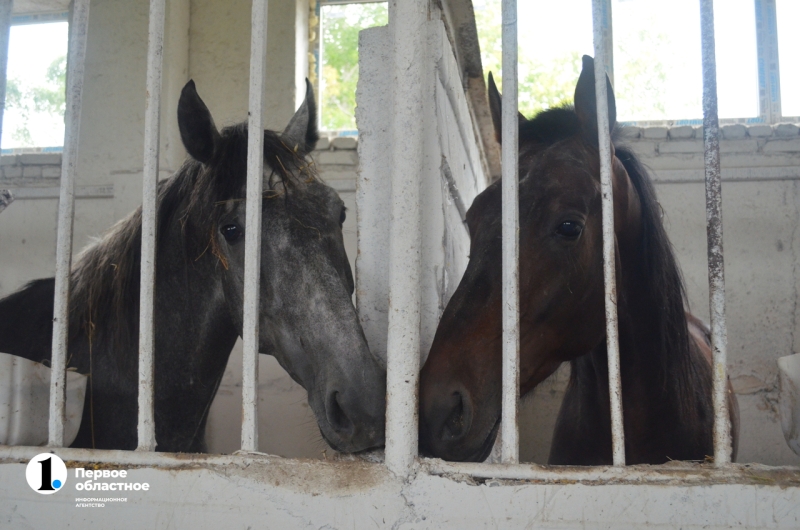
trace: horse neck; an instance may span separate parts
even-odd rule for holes
[[[626,422],[626,428],[634,437],[636,428],[643,437],[650,437],[654,429],[676,432],[693,429],[698,424],[699,412],[705,405],[697,398],[705,381],[703,361],[698,358],[695,346],[689,337],[683,305],[683,294],[678,270],[671,271],[667,276],[675,281],[667,290],[658,290],[651,282],[664,281],[664,277],[649,277],[647,259],[652,251],[641,244],[620,245],[618,267],[619,291],[619,349]],[[665,267],[678,267],[670,253],[669,259],[664,258]]]

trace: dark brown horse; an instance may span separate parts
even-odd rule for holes
[[[520,115],[520,393],[525,395],[567,361],[571,361],[571,378],[557,422],[550,457],[551,464],[598,465],[612,463],[612,455],[603,291],[600,175],[593,60],[585,55],[573,107],[547,110],[529,121]],[[712,368],[708,329],[687,311],[682,277],[661,220],[662,212],[648,174],[630,150],[613,144],[613,178],[621,374],[627,463],[659,464],[671,459],[702,460],[713,452]],[[445,309],[420,380],[420,445],[423,453],[450,460],[481,461],[488,455],[495,439],[501,415],[501,183],[496,182],[476,198],[467,215],[471,239],[470,261],[456,292]],[[490,104],[499,141],[500,96],[490,77]],[[729,384],[729,396],[735,456],[738,434],[738,406]],[[608,82],[609,122],[615,127],[615,100]]]

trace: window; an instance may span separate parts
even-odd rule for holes
[[[353,2],[329,0],[322,0],[319,10],[320,27],[319,70],[318,74],[320,99],[320,129],[328,131],[335,131],[345,135],[356,134],[355,111],[355,94],[358,77],[358,32],[365,28],[386,25],[388,21],[388,2]]]
[[[562,0],[558,2],[518,2],[519,78],[519,111],[529,117],[542,110],[567,102],[571,103],[576,80],[581,70],[581,55],[586,54],[593,55],[591,0]],[[491,71],[498,86],[502,89],[501,69],[502,61],[501,30],[501,0],[474,0],[474,8],[481,49],[481,57],[485,74]]]
[[[686,124],[702,122],[702,76],[700,34],[700,10],[697,0],[676,0],[669,2],[650,0],[609,0],[613,19],[613,74],[619,120],[630,122],[667,121]],[[527,116],[558,104],[572,101],[574,84],[580,71],[580,57],[584,54],[593,55],[591,0],[564,0],[556,3],[519,2],[519,110]],[[767,121],[767,113],[759,103],[759,54],[756,8],[761,9],[761,0],[728,0],[714,4],[719,113],[720,118],[734,121],[757,122]],[[800,74],[788,65],[800,64],[800,40],[789,25],[800,17],[800,5],[794,0],[777,0],[778,34],[780,51],[782,116],[800,116]],[[497,82],[501,68],[500,0],[474,0],[484,70],[494,72]]]
[[[3,120],[2,150],[31,148],[41,148],[46,151],[60,151],[64,140],[65,85],[68,26],[66,14],[45,18],[46,23],[39,23],[42,17],[15,17],[10,32],[7,78],[6,107]]]

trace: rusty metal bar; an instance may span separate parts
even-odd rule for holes
[[[503,463],[511,464],[519,462],[519,439],[518,418],[519,384],[519,250],[518,145],[519,126],[518,119],[518,64],[517,0],[502,0],[502,120],[501,124],[502,132],[501,159],[502,169],[502,303],[503,335],[502,368],[502,418],[500,431],[501,459]]]
[[[258,427],[257,404],[259,339],[259,318],[261,243],[261,225],[264,157],[263,152],[264,132],[263,119],[266,58],[267,18],[268,0],[253,0],[252,9],[248,136],[246,211],[243,346],[243,378],[242,387],[243,411],[241,447],[243,451],[258,451]]]
[[[158,175],[159,171],[160,109],[166,0],[151,0],[150,5],[145,117],[142,222],[139,336],[138,437],[137,451],[154,451],[156,446],[154,410],[154,313],[157,228],[156,221]]]
[[[55,288],[51,365],[52,371],[49,411],[49,425],[48,446],[59,447],[63,445],[66,383],[66,369],[69,323],[68,319],[74,212],[74,185],[77,161],[82,102],[83,79],[89,16],[90,0],[75,0],[70,23],[66,96],[65,135],[60,187],[57,231]]]
[[[719,149],[719,127],[717,99],[713,0],[700,0],[703,82],[703,106],[704,114],[703,129],[706,194],[709,294],[713,355],[713,399],[715,416],[714,429],[714,457],[716,465],[721,466],[730,463],[732,453],[727,395],[727,331],[725,317],[725,298],[720,160]]]
[[[617,466],[625,466],[625,451],[619,352],[615,263],[616,254],[615,243],[613,193],[611,159],[611,141],[610,137],[605,67],[606,35],[603,30],[603,22],[605,17],[603,0],[593,0],[593,24],[595,57],[594,65],[601,178],[603,242],[606,330],[606,340],[608,363],[611,416],[613,463]]]

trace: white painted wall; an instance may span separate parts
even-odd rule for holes
[[[419,125],[418,134],[423,135],[425,149],[421,191],[421,252],[422,272],[419,288],[421,295],[420,339],[421,357],[424,362],[433,339],[438,321],[468,262],[469,236],[458,203],[468,205],[490,180],[484,172],[484,157],[470,119],[470,111],[459,68],[443,22],[435,10],[428,27],[430,75],[421,80],[430,96],[424,103],[426,120]],[[390,215],[391,208],[392,82],[391,67],[393,63],[389,27],[379,27],[361,31],[356,119],[360,133],[359,152],[360,166],[357,191],[359,255],[356,261],[357,298],[360,318],[371,349],[385,359],[388,322],[389,288],[388,268]]]

